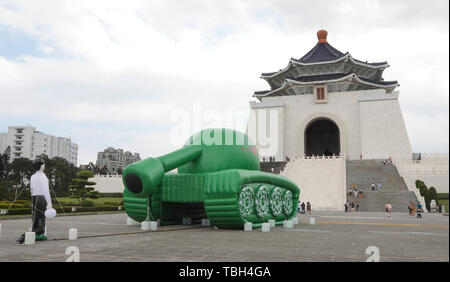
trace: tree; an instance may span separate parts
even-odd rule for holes
[[[17,200],[21,196],[26,199],[30,199],[30,193],[24,193],[25,190],[29,188],[29,181],[32,175],[35,171],[32,165],[32,161],[26,158],[16,158],[10,165],[10,173],[8,178],[12,183],[12,189],[14,190],[14,194],[13,201]]]
[[[438,201],[437,192],[436,190],[432,185],[428,190],[425,196],[425,201],[427,209],[430,210],[430,204],[432,200],[435,200],[438,205]]]
[[[106,165],[102,167],[98,170],[98,174],[103,175],[107,175],[109,172]]]
[[[10,194],[9,192],[10,188],[12,185],[9,181],[3,178],[0,178],[0,201],[6,200],[10,199]]]
[[[0,178],[2,178],[4,179],[8,176],[10,167],[9,162],[9,154],[6,152],[2,154],[0,152]]]
[[[99,167],[95,164],[92,162],[91,162],[87,165],[87,169],[92,171],[94,174],[95,175],[99,174]]]
[[[74,165],[70,163],[65,159],[57,157],[50,159],[46,156],[42,156],[46,164],[44,173],[45,172],[49,180],[49,185],[52,190],[58,197],[70,195],[69,186],[72,182],[72,179],[76,178],[77,169]]]
[[[420,195],[424,197],[425,197],[428,189],[424,182],[420,180],[416,180],[415,182],[416,188],[418,188],[420,192]]]
[[[71,198],[75,198],[83,204],[86,199],[86,198],[93,197],[98,197],[98,192],[94,191],[95,187],[87,187],[89,186],[93,186],[97,183],[88,181],[89,178],[94,177],[94,175],[92,171],[88,170],[83,170],[77,173],[77,178],[71,179],[74,184],[70,185],[69,186],[71,194],[72,192]]]

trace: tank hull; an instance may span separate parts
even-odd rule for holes
[[[270,219],[274,219],[279,226],[285,220],[296,216],[298,201],[300,190],[293,182],[281,176],[254,170],[230,169],[217,172],[207,173],[178,174],[166,173],[161,184],[148,195],[141,195],[125,190],[124,195],[124,205],[129,217],[137,221],[142,221],[148,218],[152,220],[160,219],[162,225],[181,224],[184,217],[188,217],[195,221],[204,218],[208,218],[212,225],[222,228],[233,228],[242,229],[246,222],[252,222],[254,228],[258,228]]]

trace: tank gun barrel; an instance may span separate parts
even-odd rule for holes
[[[187,146],[170,153],[156,158],[148,158],[138,162],[128,165],[123,172],[122,177],[126,189],[136,194],[145,195],[151,194],[154,189],[160,185],[163,179],[165,172],[167,172],[199,158],[202,154],[202,146]]]

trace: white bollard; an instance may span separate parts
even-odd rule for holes
[[[296,217],[292,220],[294,225],[297,225],[298,223],[298,217]]]
[[[284,220],[283,223],[283,228],[286,228],[286,221],[288,220]]]
[[[191,218],[183,218],[183,225],[190,225],[191,223]]]
[[[140,224],[131,218],[129,217],[127,217],[127,225],[140,225]]]
[[[151,221],[150,224],[150,230],[155,231],[157,230],[158,225],[157,221]]]
[[[25,239],[24,244],[27,245],[34,245],[35,243],[35,232],[26,232],[25,235]]]
[[[145,221],[141,222],[141,230],[145,231],[148,230],[149,230],[149,223],[148,221]]]
[[[0,222],[0,239],[2,235],[2,225]]]
[[[71,212],[76,212],[76,207],[72,207],[71,210]]]
[[[202,226],[210,226],[210,220],[206,218],[202,219]]]
[[[157,219],[157,226],[160,227],[160,219]]]
[[[310,218],[309,223],[310,221],[310,225],[315,225],[315,218]]]
[[[290,229],[293,228],[293,221],[291,220],[287,220],[285,223],[285,227],[286,229]]]
[[[252,223],[250,222],[246,222],[244,225],[244,231],[252,231]]]
[[[118,206],[118,211],[121,211],[122,209],[122,207],[120,206]]]
[[[214,229],[216,230],[220,229],[216,226],[214,226]]]
[[[69,240],[77,240],[77,228],[70,228],[69,231]]]
[[[45,236],[47,236],[47,226],[45,226],[44,235]]]
[[[276,223],[274,219],[271,219],[267,222],[269,223],[271,228],[274,228]]]
[[[262,223],[262,232],[269,232],[270,230],[270,224],[268,223]]]

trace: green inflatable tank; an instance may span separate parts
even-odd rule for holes
[[[162,225],[175,224],[181,224],[184,218],[190,218],[194,222],[203,218],[208,218],[212,224],[220,228],[242,228],[246,222],[251,222],[254,228],[258,228],[270,219],[274,219],[277,225],[282,225],[284,220],[292,218],[296,216],[298,202],[300,191],[296,184],[284,177],[259,170],[259,157],[256,147],[245,134],[234,130],[226,129],[205,129],[189,138],[183,148],[157,158],[148,158],[136,163],[130,164],[124,169],[122,177],[125,188],[124,193],[124,206],[129,217],[139,222],[149,219],[154,220],[159,219]],[[178,172],[170,172],[176,168]]]

